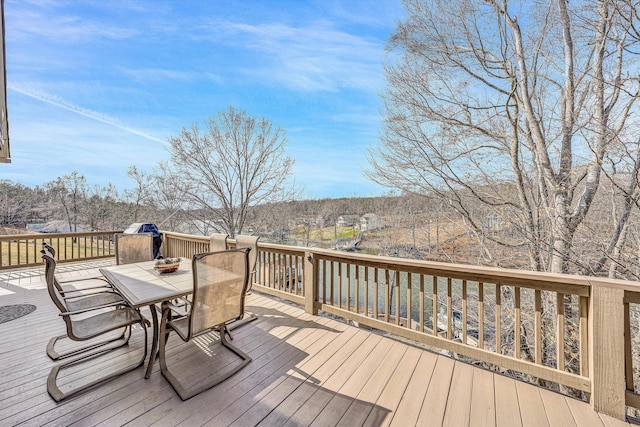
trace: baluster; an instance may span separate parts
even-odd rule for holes
[[[462,279],[462,336],[462,340],[463,344],[468,345],[467,338],[467,281]]]
[[[580,374],[583,376],[589,376],[589,366],[588,343],[588,298],[584,296],[579,296],[580,326]]]
[[[407,275],[407,296],[406,300],[407,324],[407,328],[411,329],[411,323],[412,319],[411,312],[411,299],[412,277],[412,273],[408,272]]]
[[[330,295],[331,305],[335,307],[334,287],[335,287],[334,272],[334,268],[335,262],[331,260],[330,265],[330,274],[331,274],[330,278],[331,284],[330,291]]]
[[[363,267],[364,279],[364,315],[368,317],[369,315],[369,281],[369,269],[368,265]]]
[[[338,262],[338,301],[338,307],[342,309],[342,287],[343,283],[342,278],[342,262]]]
[[[432,280],[432,319],[433,335],[438,337],[438,277],[433,275]]]
[[[359,273],[360,267],[356,264],[354,265],[355,269],[355,311],[356,313],[360,313],[359,300]]]
[[[496,302],[496,316],[495,320],[496,338],[495,336],[496,344],[496,352],[501,354],[501,284],[496,284],[495,296]]]
[[[541,332],[542,328],[541,321],[541,291],[536,289],[534,294],[535,300],[534,307],[535,305],[535,364],[542,364],[542,343]]]
[[[556,344],[557,351],[556,355],[557,365],[558,370],[564,371],[565,367],[565,312],[564,301],[565,295],[562,293],[556,293],[557,309],[557,346]]]
[[[452,280],[451,277],[447,278],[447,339],[452,340],[452,334],[453,324],[452,320],[453,316],[452,303]]]
[[[424,274],[420,274],[420,280],[419,303],[419,328],[420,332],[424,332],[424,308],[425,310],[424,304],[424,300],[425,296],[424,291]]]
[[[395,323],[396,325],[400,325],[400,274],[399,270],[395,270],[395,280],[394,287],[396,291],[395,312],[395,318],[396,322]]]
[[[484,283],[479,281],[478,286],[478,348],[483,349],[484,347]]]
[[[389,322],[390,300],[390,293],[389,274],[389,270],[385,268],[385,305],[384,310],[385,308],[385,314],[384,318],[385,322]]]
[[[345,264],[346,270],[346,297],[347,311],[351,312],[351,269],[352,265],[348,263]]]
[[[630,303],[624,300],[623,310],[624,308],[624,336],[625,358],[625,376],[626,390],[633,392],[635,391],[634,385],[633,360],[632,350],[630,318]]]
[[[379,294],[378,296],[379,288],[379,280],[378,276],[379,272],[377,267],[375,267],[374,270],[374,312],[373,314],[375,319],[378,320]]]
[[[514,320],[514,346],[515,358],[521,359],[521,287],[516,286],[514,290],[515,319]]]

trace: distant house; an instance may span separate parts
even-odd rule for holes
[[[384,223],[382,219],[377,215],[373,213],[367,213],[360,218],[360,231],[371,231],[379,229],[384,228]]]
[[[359,222],[359,216],[357,215],[340,215],[336,221],[336,225],[342,227],[356,226]]]
[[[45,223],[41,223],[27,224],[27,228],[29,231],[43,233],[71,233],[69,225],[64,221],[56,220]],[[85,231],[85,229],[79,226],[77,230],[79,232]]]
[[[41,223],[36,223],[32,224],[27,224],[26,227],[30,232],[44,232],[43,230],[45,229],[46,225],[47,224]]]
[[[313,225],[314,226],[319,228],[323,228],[329,226],[331,223],[331,216],[329,215],[320,215],[315,218]]]

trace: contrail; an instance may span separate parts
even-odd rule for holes
[[[23,88],[12,84],[8,84],[7,88],[21,94],[48,104],[56,106],[81,115],[97,121],[117,128],[127,132],[161,144],[165,145],[166,141],[160,139],[149,135],[121,123],[116,119],[98,112],[82,108],[72,104],[63,99],[53,95],[42,92],[38,92]]]

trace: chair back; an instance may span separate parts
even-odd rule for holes
[[[45,276],[48,292],[53,302],[60,311],[61,312],[66,312],[68,311],[61,292],[61,288],[55,277],[56,261],[50,252],[45,249],[41,250],[43,260],[45,263]]]
[[[216,233],[210,234],[210,245],[209,252],[215,252],[227,250],[228,248],[227,244],[228,234]]]
[[[42,244],[42,249],[46,250],[47,251],[55,258],[56,252],[52,245],[48,242],[43,241]]]
[[[215,252],[195,255],[192,259],[194,287],[187,340],[226,322],[241,318],[244,314],[244,301],[248,280],[249,249],[241,249]]]
[[[55,251],[53,248],[49,249],[51,247],[43,243],[43,247],[46,248],[41,250],[43,260],[45,261],[45,277],[47,284],[51,283],[51,284],[56,290],[60,300],[63,300],[62,295],[63,289],[55,275],[55,269],[57,265],[55,258]]]
[[[249,256],[249,286],[256,281],[256,267],[258,256],[258,244],[259,236],[237,235],[235,236],[236,243],[236,249],[240,249],[249,248],[251,249]]]
[[[145,233],[127,234],[121,233],[115,235],[115,241],[116,263],[118,265],[153,260],[153,233]]]

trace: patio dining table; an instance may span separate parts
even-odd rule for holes
[[[132,307],[139,308],[149,305],[153,326],[152,348],[145,375],[148,380],[150,376],[158,349],[159,331],[158,315],[156,311],[156,304],[182,297],[193,293],[192,263],[190,259],[181,258],[180,266],[177,271],[169,273],[160,273],[155,269],[156,261],[150,261],[112,266],[98,269],[104,276]]]

